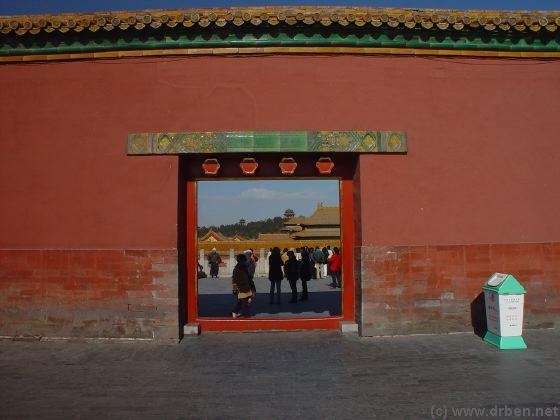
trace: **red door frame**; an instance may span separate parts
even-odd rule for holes
[[[267,330],[339,330],[341,321],[355,321],[354,245],[355,241],[354,198],[354,183],[352,177],[338,178],[340,183],[341,231],[342,276],[343,280],[342,297],[342,315],[330,317],[269,319],[250,318],[246,319],[218,318],[204,318],[198,317],[197,281],[197,222],[196,181],[205,179],[201,177],[194,178],[188,176],[186,180],[186,207],[186,278],[187,282],[186,293],[186,299],[187,323],[199,323],[201,331],[244,331]],[[306,176],[305,179],[324,179],[329,177]],[[260,179],[251,177],[238,179]],[[276,179],[270,176],[265,179]],[[304,178],[299,177],[290,179]],[[211,179],[216,177],[207,177]]]

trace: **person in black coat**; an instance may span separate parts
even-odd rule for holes
[[[314,267],[314,263],[311,259],[308,247],[306,245],[302,251],[301,255],[300,272],[300,277],[302,281],[302,291],[300,300],[304,301],[308,300],[308,295],[307,282],[312,278],[313,274]]]
[[[288,259],[284,265],[284,272],[285,276],[289,282],[292,291],[292,295],[291,299],[288,303],[297,303],[297,281],[299,278],[299,261],[297,260],[294,252],[291,250],[287,252]]]
[[[240,254],[236,257],[237,263],[232,274],[232,289],[237,298],[237,300],[232,311],[232,317],[237,318],[241,316],[246,317],[250,317],[249,308],[250,299],[253,295],[249,281],[249,276],[246,265],[246,257],[244,254]]]
[[[213,278],[217,278],[219,275],[219,267],[222,261],[220,256],[214,247],[208,256],[208,259],[210,267],[210,276]]]
[[[281,289],[281,282],[284,276],[283,269],[282,271],[283,264],[280,253],[280,249],[278,247],[274,247],[271,254],[269,258],[269,279],[271,284],[270,289],[270,304],[274,304],[274,293],[276,288],[277,297],[276,298],[276,303],[280,305]]]

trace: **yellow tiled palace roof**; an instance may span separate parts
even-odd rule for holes
[[[227,8],[164,10],[147,10],[135,12],[107,12],[17,16],[0,16],[0,33],[5,34],[14,33],[18,35],[58,32],[63,33],[90,32],[134,29],[141,30],[148,28],[173,28],[177,26],[206,28],[241,27],[253,27],[265,24],[274,26],[282,23],[289,25],[310,25],[317,24],[327,27],[334,25],[342,27],[362,27],[417,28],[461,31],[466,28],[483,29],[490,32],[515,30],[520,31],[530,30],[535,32],[543,30],[550,32],[556,31],[560,25],[560,11],[516,11],[411,9],[382,8],[300,7],[258,7],[256,8]]]
[[[134,12],[106,12],[50,15],[0,16],[0,63],[60,60],[74,60],[173,55],[277,54],[386,54],[537,58],[560,58],[560,11],[494,11],[376,8],[305,7],[260,7],[166,10],[150,10]]]

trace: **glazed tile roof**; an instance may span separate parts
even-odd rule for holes
[[[137,30],[165,28],[173,28],[179,26],[205,28],[232,28],[285,25],[356,27],[415,28],[460,31],[467,29],[482,29],[489,32],[526,31],[540,31],[555,32],[560,25],[560,11],[470,11],[417,9],[366,8],[315,7],[264,7],[254,8],[196,9],[172,10],[149,10],[137,12],[113,12],[22,16],[0,16],[0,33],[22,35],[58,32],[63,33]]]
[[[331,237],[336,238],[340,237],[340,228],[315,228],[311,229],[306,229],[300,232],[294,233],[292,236],[293,239],[308,238],[327,237]]]
[[[288,234],[286,233],[259,233],[258,236],[257,240],[262,241],[264,241],[269,240],[267,241],[276,240],[289,240],[290,238]]]
[[[316,209],[314,213],[303,221],[302,223],[304,226],[323,225],[340,225],[340,211],[339,207],[328,207],[322,205]]]
[[[206,241],[211,241],[210,238],[213,237],[218,241],[227,241],[231,239],[227,237],[221,233],[217,231],[211,229],[197,241],[201,242]]]
[[[305,226],[324,225],[330,225],[335,226],[340,225],[340,211],[339,207],[331,206],[323,206],[320,202],[315,211],[308,217],[296,217],[289,219],[285,222],[285,225],[301,225]]]

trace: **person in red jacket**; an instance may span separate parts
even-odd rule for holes
[[[333,288],[341,288],[342,284],[341,271],[341,259],[340,252],[338,247],[334,247],[332,256],[328,258],[327,262],[329,265],[329,270],[332,278],[332,282],[329,286]]]

